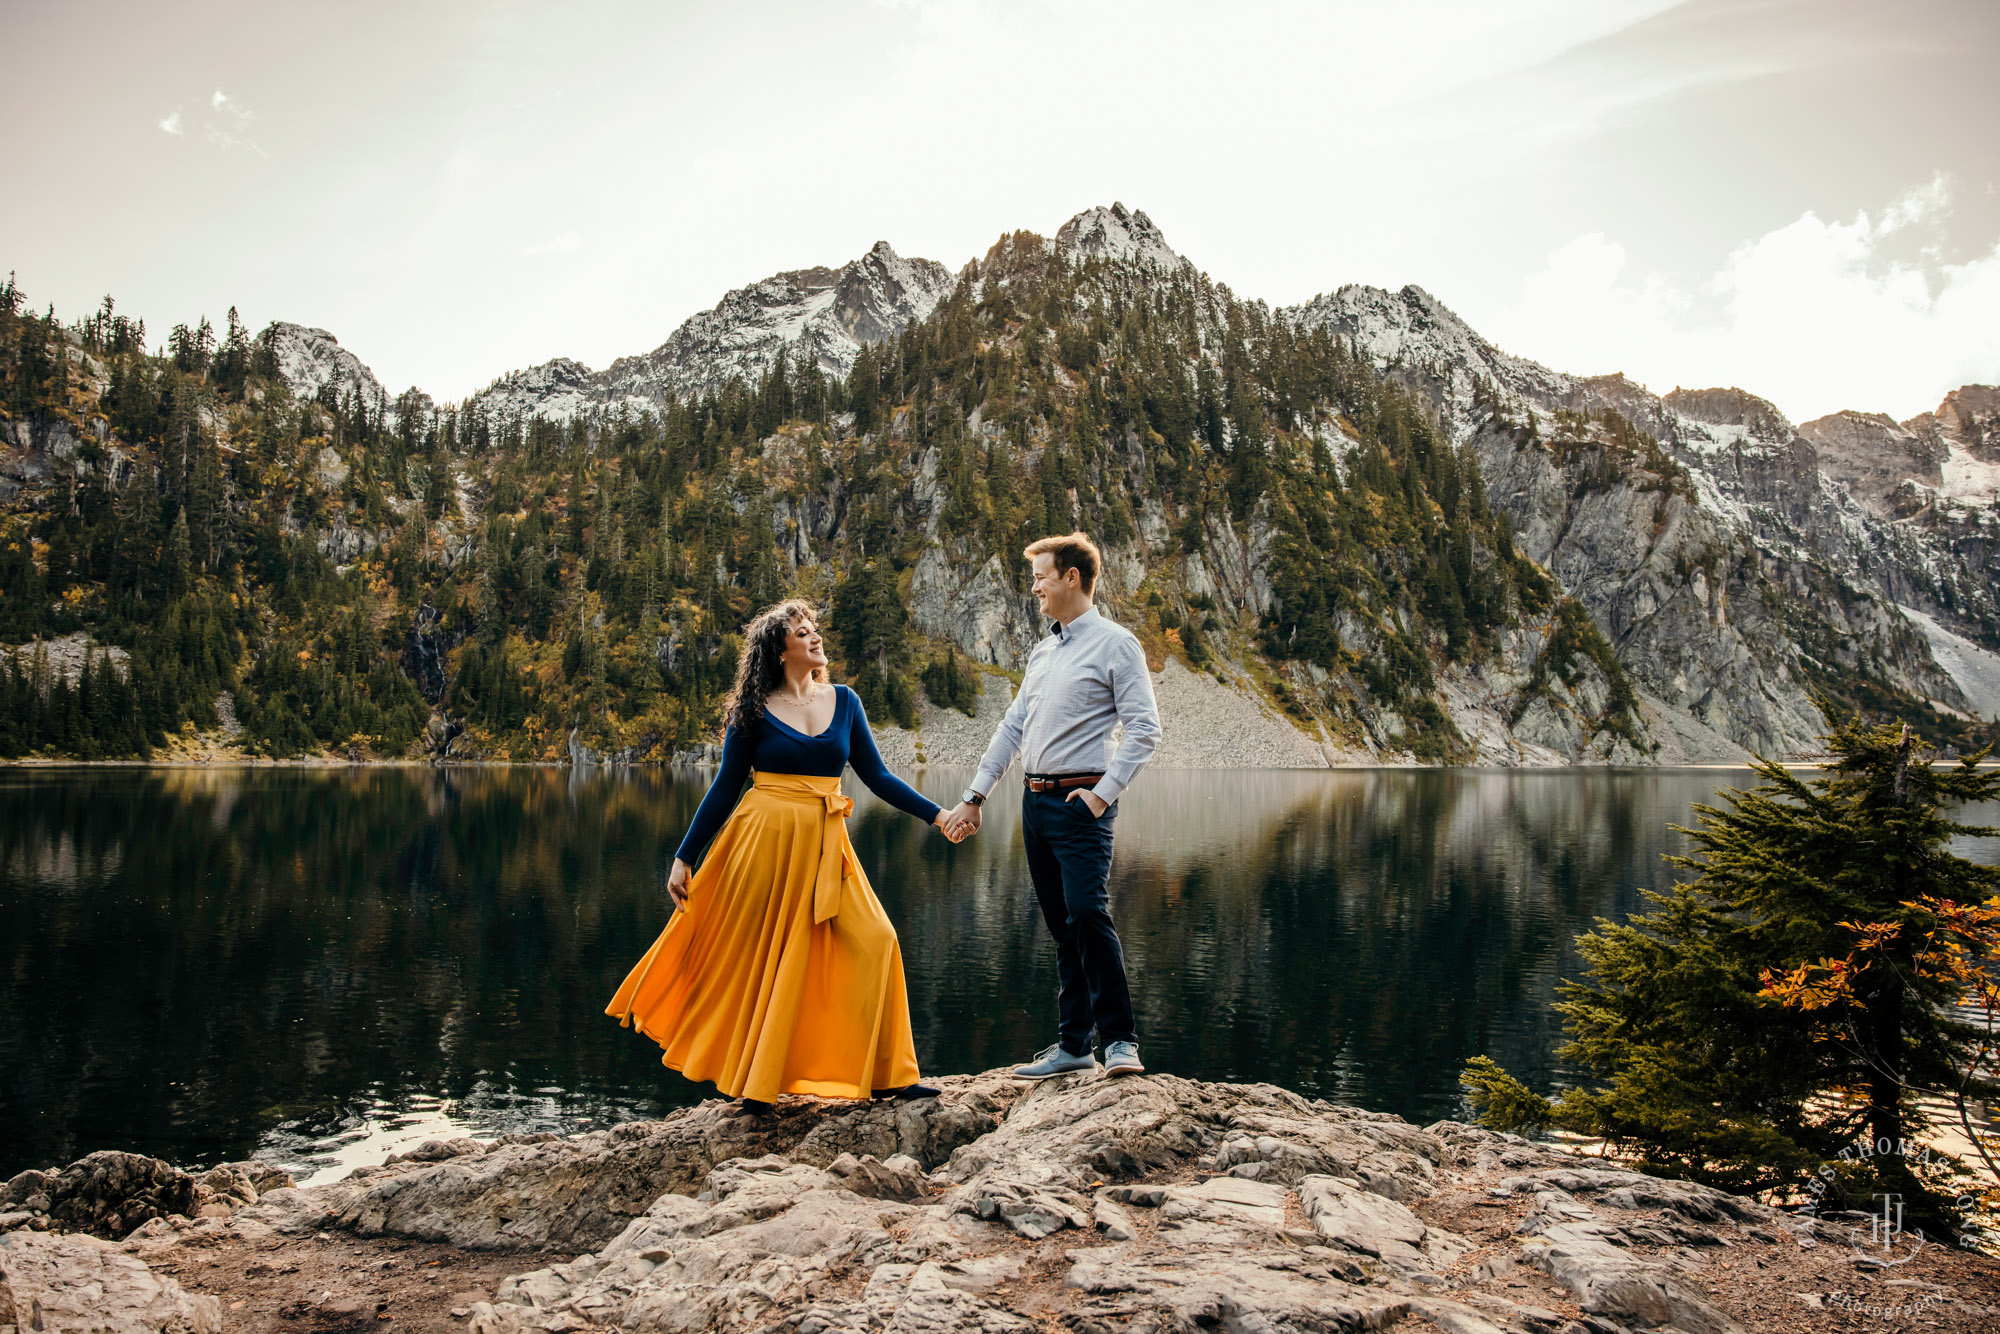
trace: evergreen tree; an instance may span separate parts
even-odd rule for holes
[[[1838,1187],[1863,1207],[1877,1190],[1902,1195],[1909,1225],[1953,1231],[1962,1221],[1948,1177],[1905,1150],[1937,1122],[1923,1095],[2000,1096],[1983,1030],[1953,1017],[1950,1010],[2000,947],[2000,931],[1965,918],[2000,891],[2000,870],[1955,856],[1953,838],[2000,832],[1958,823],[1947,808],[2000,797],[2000,773],[1976,767],[1984,752],[1942,769],[1906,729],[1856,721],[1835,724],[1824,740],[1833,762],[1808,779],[1760,759],[1757,789],[1724,791],[1725,807],[1695,804],[1694,851],[1668,860],[1694,875],[1665,893],[1645,892],[1657,909],[1617,924],[1605,919],[1578,940],[1588,978],[1561,985],[1568,1043],[1557,1052],[1604,1082],[1541,1099],[1483,1056],[1463,1076],[1486,1123],[1518,1130],[1554,1124],[1634,1149],[1647,1169],[1737,1191],[1798,1190],[1829,1161],[1850,1164]],[[1856,1140],[1883,1148],[1864,1157],[1851,1152]]]
[[[915,726],[914,697],[903,671],[906,651],[907,611],[897,594],[894,574],[885,562],[871,558],[851,568],[836,589],[833,610],[840,647],[857,693],[874,716],[894,718],[904,727]]]
[[[228,309],[224,340],[216,354],[211,378],[220,392],[231,398],[239,398],[251,368],[252,353],[249,334],[240,321],[236,308],[232,306]]]
[[[165,575],[166,591],[176,597],[191,586],[193,566],[193,545],[190,533],[187,508],[183,505],[175,516],[166,545]]]
[[[969,717],[973,716],[980,688],[976,672],[968,669],[957,657],[954,647],[948,646],[944,657],[933,657],[924,670],[922,678],[926,694],[937,706],[957,709]]]

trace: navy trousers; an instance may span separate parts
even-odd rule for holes
[[[1059,983],[1059,1038],[1062,1049],[1077,1056],[1092,1053],[1097,1042],[1137,1041],[1121,946],[1109,909],[1108,886],[1117,802],[1097,818],[1083,799],[1064,800],[1072,788],[1040,793],[1023,788],[1022,824],[1027,858],[1039,905],[1056,945]]]

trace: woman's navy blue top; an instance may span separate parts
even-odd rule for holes
[[[725,734],[720,770],[707,792],[676,854],[691,865],[717,834],[734,809],[752,772],[838,777],[850,763],[863,782],[882,800],[930,824],[941,808],[888,771],[875,745],[861,700],[850,688],[837,684],[835,713],[827,730],[815,736],[807,736],[767,712],[754,739],[746,738],[733,726]]]

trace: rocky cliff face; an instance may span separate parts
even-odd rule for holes
[[[1921,435],[1884,414],[1844,411],[1801,424],[1798,434],[1815,448],[1820,468],[1874,514],[1887,519],[1906,518],[1923,506],[1916,484],[1935,489],[1943,484],[1942,466],[1949,454],[1935,432]]]
[[[1935,412],[1923,415],[1904,424],[1912,430],[1943,442],[1950,457],[1981,465],[2000,465],[2000,387],[1971,385],[1949,393]],[[1991,499],[1991,492],[1968,491],[1963,498],[1974,501]]]
[[[1949,708],[1992,717],[1999,701],[1967,695],[1969,683],[1940,668],[1903,607],[1915,607],[1989,648],[2000,647],[2000,607],[1994,599],[1993,515],[1937,503],[1949,476],[1976,477],[1995,391],[1975,386],[1953,393],[1939,412],[1900,426],[1878,416],[1845,412],[1796,429],[1772,404],[1738,388],[1678,391],[1660,398],[1620,378],[1570,376],[1501,352],[1425,291],[1346,287],[1296,309],[1297,320],[1335,329],[1389,368],[1428,384],[1454,433],[1477,447],[1494,501],[1507,507],[1526,546],[1584,600],[1646,692],[1753,750],[1793,752],[1817,727],[1807,687],[1834,673],[1859,673]],[[1562,435],[1558,413],[1599,414],[1613,410],[1656,440],[1663,457],[1608,460],[1600,453],[1524,446],[1522,436]]]

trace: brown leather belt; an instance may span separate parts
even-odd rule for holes
[[[1103,776],[1102,772],[1085,774],[1043,775],[1026,775],[1024,779],[1027,789],[1036,792],[1049,792],[1064,788],[1097,783]]]

